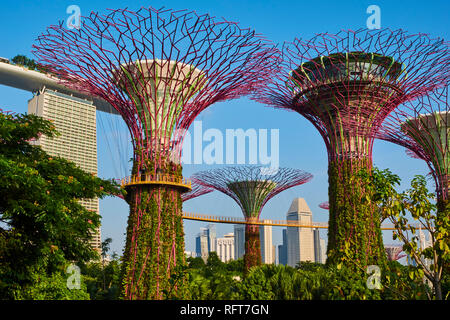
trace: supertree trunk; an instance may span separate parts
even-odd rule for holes
[[[121,297],[125,299],[165,299],[168,292],[180,298],[185,297],[184,280],[172,285],[169,280],[176,267],[184,264],[184,234],[183,230],[181,193],[179,187],[166,184],[162,185],[154,184],[137,184],[128,187],[127,200],[130,206],[130,212],[127,229],[127,235],[122,268],[122,280],[120,292]],[[165,168],[171,168],[170,172],[165,172],[173,177],[181,177],[181,165],[168,164]]]
[[[362,181],[357,177],[357,171],[362,170],[372,171],[371,161],[368,159],[347,159],[345,160],[338,160],[330,162],[328,171],[329,177],[329,212],[330,216],[329,223],[327,255],[327,264],[334,264],[345,263],[346,265],[359,267],[373,264],[380,266],[385,264],[386,260],[386,256],[383,250],[383,244],[380,226],[380,219],[378,211],[375,205],[369,204],[364,201],[366,197],[370,196]]]
[[[247,224],[245,230],[245,243],[244,266],[244,273],[248,273],[248,272],[252,267],[261,265],[262,263],[261,251],[260,236],[260,230],[259,225]],[[247,221],[250,222],[257,220],[257,218],[247,218]]]

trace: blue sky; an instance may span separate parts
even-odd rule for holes
[[[147,6],[194,10],[237,22],[243,27],[250,27],[275,42],[291,41],[295,37],[309,38],[320,32],[336,32],[342,29],[356,29],[365,27],[368,16],[366,10],[369,5],[378,5],[381,10],[381,27],[400,28],[412,33],[422,32],[449,40],[450,2],[446,0],[436,1],[377,1],[373,0],[311,1],[251,1],[247,0],[171,1],[15,1],[3,0],[0,15],[0,56],[10,58],[18,54],[24,54],[31,57],[31,47],[37,37],[47,26],[69,18],[66,10],[69,5],[78,5],[82,15],[87,15],[93,10],[102,13],[108,8],[120,8],[127,7],[132,10]],[[280,166],[298,168],[314,174],[313,180],[307,184],[287,190],[268,202],[262,213],[262,218],[284,219],[293,197],[304,197],[313,213],[313,221],[328,221],[328,212],[318,207],[319,203],[327,200],[327,159],[325,146],[319,134],[309,122],[297,114],[269,108],[245,98],[216,104],[204,111],[197,119],[202,121],[203,130],[210,128],[218,129],[224,133],[226,129],[279,129],[280,143],[279,148]],[[401,147],[386,142],[376,141],[373,156],[375,165],[381,168],[389,168],[401,177],[404,189],[415,174],[427,174],[427,167],[422,161],[409,158]],[[118,253],[122,252],[125,235],[128,207],[122,200],[109,198],[100,201],[100,210],[102,217],[102,238],[111,237],[113,241],[111,248]],[[242,216],[239,208],[230,198],[215,192],[184,203],[184,211],[230,216]],[[31,93],[0,86],[0,108],[20,112],[26,112]],[[110,159],[110,153],[105,143],[104,130],[98,130],[99,150],[99,176],[106,178],[119,178],[117,174],[120,164]],[[194,235],[207,223],[185,221],[186,250],[194,251]],[[193,164],[184,166],[184,173],[186,177],[199,170],[211,169],[215,166]],[[232,225],[216,225],[218,236],[232,231]],[[273,228],[274,245],[281,244],[281,228]],[[389,234],[385,234],[385,243],[393,242]],[[321,237],[327,238],[325,231]]]

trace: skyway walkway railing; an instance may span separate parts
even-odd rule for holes
[[[265,219],[254,221],[249,221],[242,217],[219,216],[185,212],[183,212],[183,219],[192,220],[221,223],[238,224],[267,225],[268,226],[282,226],[291,227],[323,229],[328,229],[328,222],[316,222],[308,223],[296,221],[287,220],[283,220]],[[381,230],[395,230],[394,224],[382,224]],[[414,228],[419,229],[419,224],[415,225],[410,225],[414,227]]]

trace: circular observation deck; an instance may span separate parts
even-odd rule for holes
[[[365,96],[364,100],[373,100],[367,104],[376,111],[378,105],[383,104],[383,100],[389,100],[396,96],[402,96],[402,90],[396,86],[398,81],[406,73],[401,63],[396,61],[391,57],[383,56],[375,53],[355,52],[347,52],[345,53],[337,53],[327,56],[320,56],[302,64],[295,70],[290,71],[289,86],[295,95],[295,101],[303,97],[309,100],[321,100],[318,108],[328,112],[327,104],[333,103],[337,96],[343,97],[340,103],[361,105],[361,98]]]
[[[141,186],[145,185],[152,186],[169,186],[174,187],[180,189],[182,193],[191,191],[192,187],[191,185],[191,181],[187,179],[173,175],[164,174],[148,175],[142,174],[144,175],[135,175],[122,179],[120,183],[122,188],[128,188],[134,186]]]

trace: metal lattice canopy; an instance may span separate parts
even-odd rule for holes
[[[402,102],[412,100],[441,85],[448,80],[450,68],[450,54],[449,43],[438,38],[434,39],[425,34],[408,34],[401,30],[392,31],[388,29],[372,30],[361,29],[356,31],[344,30],[336,34],[321,33],[309,40],[298,39],[284,44],[278,59],[278,72],[257,91],[253,98],[263,103],[276,107],[295,111],[304,116],[314,124],[324,138],[330,159],[349,158],[371,158],[373,139],[366,139],[373,136],[386,116]]]
[[[279,168],[277,171],[269,172],[262,166],[241,166],[237,167],[228,167],[195,173],[191,178],[194,182],[222,192],[234,199],[241,208],[243,213],[246,218],[259,218],[260,213],[266,202],[279,193],[286,189],[306,183],[312,179],[312,175],[301,170],[288,168]]]
[[[126,9],[112,10],[107,14],[92,13],[84,18],[80,29],[66,30],[62,24],[49,27],[46,33],[39,37],[33,51],[40,61],[66,85],[106,100],[120,113],[130,130],[136,159],[142,160],[170,155],[174,163],[180,160],[182,142],[185,132],[198,114],[213,103],[239,97],[250,92],[253,87],[270,76],[273,65],[269,58],[273,53],[272,44],[250,29],[241,28],[235,23],[192,12],[163,9],[158,10],[150,7],[133,12]]]
[[[439,200],[448,200],[449,181],[450,169],[450,127],[449,88],[446,86],[435,90],[429,94],[414,101],[403,104],[386,118],[377,136],[378,138],[392,142],[407,148],[409,154],[416,158],[426,160],[436,184],[436,191]]]

